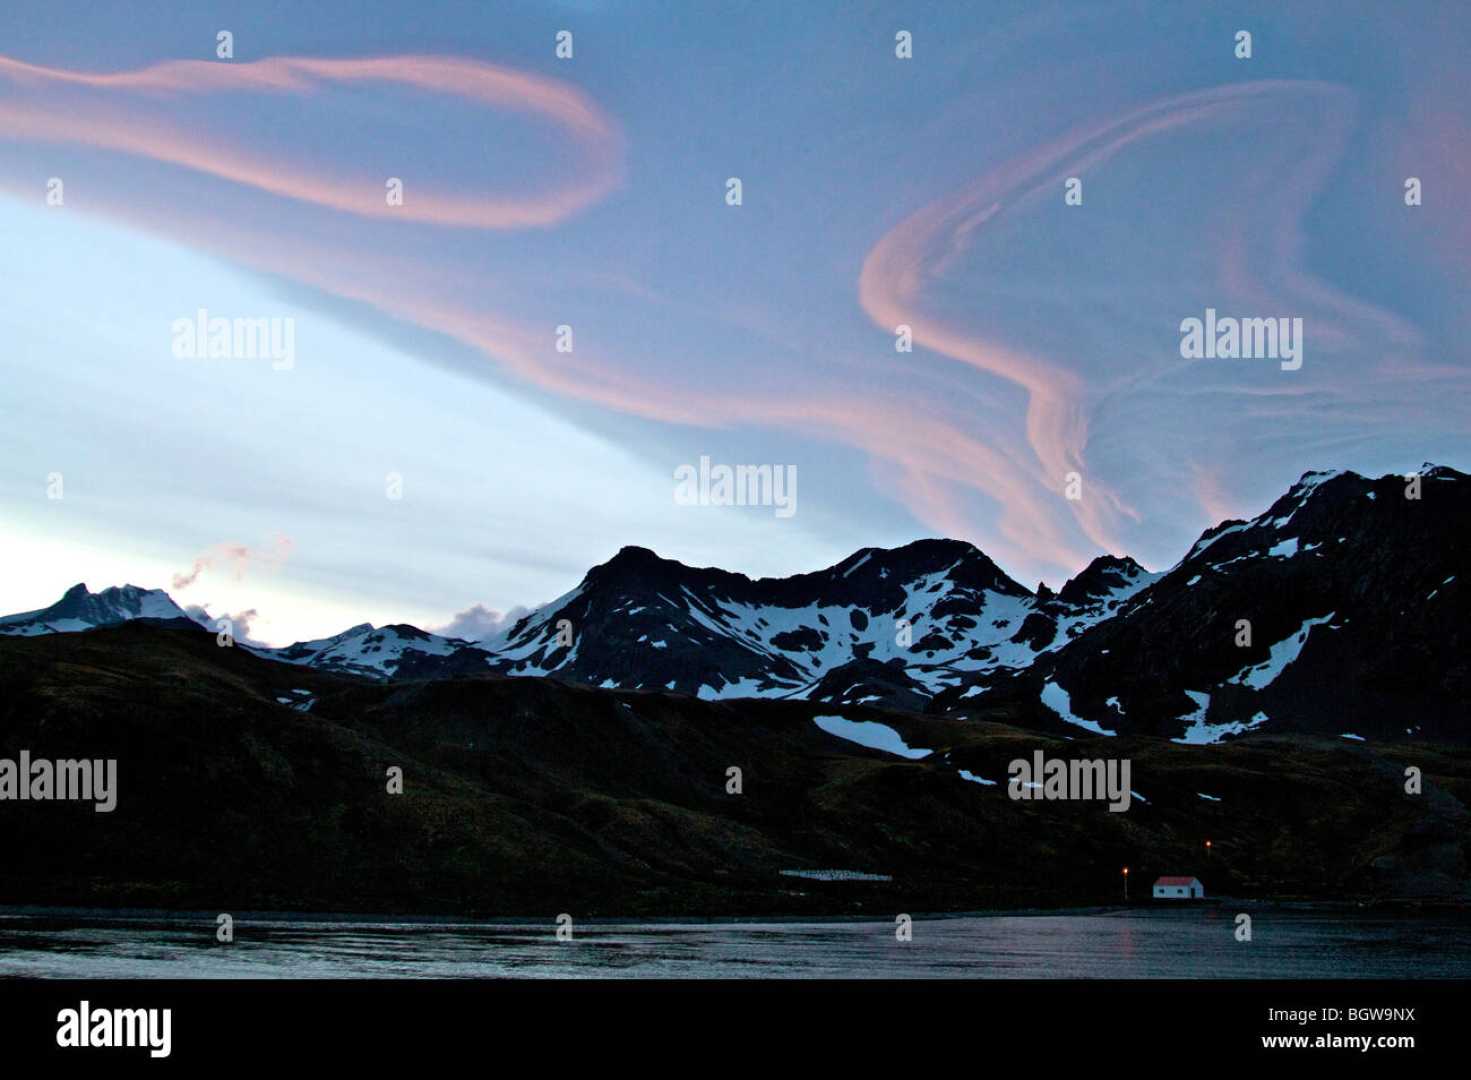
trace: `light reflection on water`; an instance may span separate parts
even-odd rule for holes
[[[1471,978],[1471,920],[1449,916],[1389,916],[1335,911],[1253,910],[1253,941],[1235,941],[1234,911],[1223,907],[1071,914],[915,918],[912,942],[897,942],[892,921],[576,924],[573,942],[557,942],[552,924],[382,922],[236,918],[234,944],[216,944],[214,917],[121,919],[107,915],[0,916],[0,977],[59,978],[843,978]]]

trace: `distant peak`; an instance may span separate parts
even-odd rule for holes
[[[1310,470],[1303,473],[1299,479],[1292,486],[1289,493],[1309,494],[1325,483],[1343,476],[1357,475],[1344,470]]]
[[[664,573],[690,571],[699,569],[676,559],[663,556],[649,548],[637,545],[625,545],[619,549],[617,553],[605,562],[594,566],[589,573],[604,571],[643,573],[659,571]]]
[[[162,592],[162,590],[151,590],[131,584],[127,584],[120,586],[112,586],[97,595],[112,596],[138,596],[150,593]]]
[[[983,555],[980,549],[968,541],[948,538],[924,538],[891,550],[898,552],[943,552],[960,557]]]
[[[610,561],[664,561],[657,553],[648,548],[636,545],[624,545]]]
[[[67,599],[81,597],[90,595],[90,592],[84,583],[78,583],[67,589],[62,599]]]
[[[603,578],[614,577],[622,579],[626,575],[644,576],[673,567],[683,566],[672,560],[665,559],[650,549],[636,545],[625,545],[609,560],[590,569],[587,576]]]
[[[428,639],[433,635],[411,624],[403,623],[389,624],[379,628],[381,632],[391,632],[401,638],[414,639]]]
[[[1141,572],[1144,568],[1130,556],[1118,556],[1110,554],[1104,554],[1096,557],[1089,563],[1089,569],[1116,569],[1131,573]]]
[[[1105,554],[1096,557],[1079,573],[1064,584],[1058,593],[1058,598],[1067,603],[1079,603],[1100,598],[1115,591],[1147,572],[1131,557]]]

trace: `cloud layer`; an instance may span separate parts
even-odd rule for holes
[[[655,25],[623,37],[617,66],[535,65],[415,53],[339,58],[289,55],[237,64],[171,60],[111,74],[0,57],[0,136],[29,154],[0,184],[33,199],[36,170],[67,169],[72,203],[249,269],[337,317],[404,340],[427,363],[402,375],[404,390],[453,409],[462,375],[513,389],[657,462],[657,475],[714,448],[736,461],[796,461],[829,483],[803,482],[804,503],[846,548],[924,531],[973,539],[1015,574],[1058,578],[1104,549],[1158,561],[1226,513],[1245,513],[1308,467],[1398,468],[1466,447],[1465,319],[1436,275],[1464,282],[1471,215],[1446,194],[1467,178],[1467,97],[1422,72],[1447,69],[1465,34],[1452,25],[1394,30],[1424,62],[1390,76],[1306,15],[1282,15],[1275,58],[1238,65],[1195,20],[1130,23],[1126,5],[1113,6],[1127,31],[1110,40],[1139,63],[1100,64],[1087,28],[1042,12],[920,30],[921,58],[901,69],[877,49],[838,100],[832,80],[882,27],[857,20],[804,68],[742,23],[679,48]],[[1308,353],[1300,373],[1263,363],[1188,361],[1179,356],[1179,323],[1211,307],[1233,315],[1302,317]],[[249,560],[221,547],[178,576],[179,587]],[[1437,203],[1415,216],[1400,199],[1404,175],[1424,175]],[[448,624],[473,637],[502,618],[478,604]],[[746,178],[746,205],[727,207],[722,186],[732,173]],[[739,105],[755,72],[770,95],[758,111]],[[404,204],[384,201],[385,176],[404,178]],[[964,48],[1015,63],[960,64]],[[1083,205],[1065,204],[1063,183],[1081,179]],[[554,347],[562,325],[577,333],[573,352]],[[894,350],[898,327],[911,329],[914,351]],[[1395,98],[1397,77],[1410,87],[1411,108]],[[528,447],[526,468],[555,448]]]

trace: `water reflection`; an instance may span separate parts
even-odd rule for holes
[[[853,922],[578,924],[573,942],[557,942],[551,924],[382,922],[236,918],[234,944],[216,944],[214,917],[127,919],[104,916],[0,916],[0,977],[115,978],[607,978],[1203,978],[1471,978],[1471,920],[1451,916],[1409,917],[1321,911],[1254,910],[1252,942],[1236,941],[1233,911],[1197,908],[1181,910],[916,918],[911,942],[897,942],[892,921]]]

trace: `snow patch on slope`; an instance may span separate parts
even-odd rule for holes
[[[1069,694],[1061,687],[1050,680],[1044,684],[1040,695],[1042,703],[1066,722],[1097,734],[1106,735],[1113,734],[1092,721],[1085,720],[1074,715],[1071,711]]]
[[[913,760],[923,758],[931,754],[933,750],[910,747],[896,730],[884,724],[868,721],[852,721],[840,716],[823,715],[814,717],[814,723],[823,731],[834,736],[866,747]]]
[[[1335,613],[1331,612],[1326,615],[1306,620],[1297,631],[1272,646],[1267,660],[1257,665],[1250,665],[1226,681],[1260,690],[1271,684],[1300,654],[1313,627],[1325,624],[1334,617]]]

